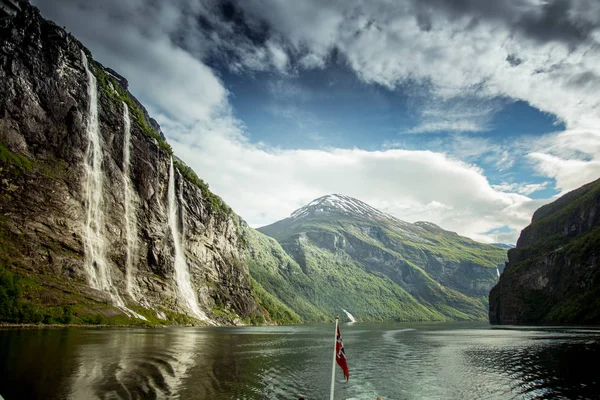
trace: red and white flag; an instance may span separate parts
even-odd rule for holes
[[[336,353],[336,359],[337,363],[342,369],[347,382],[349,378],[349,373],[344,349],[340,331],[339,326],[337,329]]]

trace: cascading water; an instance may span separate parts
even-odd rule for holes
[[[351,314],[346,310],[342,308],[342,310],[347,316],[350,321],[350,323],[355,323],[356,321],[356,320],[353,316],[352,314]]]
[[[133,289],[133,281],[132,277],[133,269],[133,265],[137,251],[137,226],[135,222],[136,216],[133,199],[134,199],[134,194],[129,170],[130,162],[131,128],[131,123],[127,104],[123,101],[124,113],[124,132],[123,155],[124,196],[125,222],[127,244],[126,251],[126,264],[125,268],[126,274],[126,289],[131,298],[136,300],[136,296]]]
[[[175,178],[173,162],[171,157],[169,169],[168,196],[169,209],[168,210],[168,219],[169,225],[172,235],[174,247],[174,265],[176,282],[178,287],[181,300],[186,303],[191,313],[197,318],[201,320],[208,320],[207,316],[199,308],[196,295],[192,287],[188,268],[183,251],[178,229],[177,200],[175,186]]]
[[[104,290],[109,286],[109,277],[106,264],[104,236],[102,230],[104,216],[102,210],[102,197],[103,179],[101,166],[102,162],[101,141],[99,132],[97,83],[95,77],[89,68],[87,57],[82,51],[83,62],[88,76],[88,95],[89,99],[88,120],[86,129],[88,144],[86,151],[86,162],[85,166],[86,174],[85,194],[87,203],[85,233],[85,268],[89,278],[91,287]]]
[[[90,69],[87,57],[82,50],[82,58],[88,78],[88,95],[89,99],[88,120],[86,129],[88,144],[86,151],[86,160],[85,169],[86,173],[85,194],[87,208],[84,239],[85,253],[84,267],[88,276],[90,287],[100,290],[108,294],[115,305],[131,316],[145,320],[146,318],[127,308],[113,285],[106,257],[104,233],[103,229],[104,223],[103,200],[103,183],[104,179],[102,169],[102,141],[99,130],[97,81]]]

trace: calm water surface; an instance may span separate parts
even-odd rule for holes
[[[0,331],[0,393],[6,400],[23,399],[163,399],[297,399],[300,394],[309,399],[328,399],[333,340],[333,325],[306,325],[290,327],[135,329],[77,329],[9,330]],[[336,399],[375,399],[378,395],[386,399],[553,399],[600,398],[600,329],[554,328],[493,329],[483,323],[361,324],[341,324],[351,377],[346,385],[338,368],[336,378]]]

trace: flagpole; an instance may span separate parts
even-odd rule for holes
[[[335,332],[333,350],[333,361],[332,368],[331,385],[330,396],[330,400],[334,400],[334,392],[335,376],[336,354],[337,339],[337,335],[339,316],[336,316],[335,321]]]

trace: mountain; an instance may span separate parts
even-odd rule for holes
[[[491,290],[489,300],[489,319],[492,324],[528,324],[547,323],[570,324],[600,324],[600,179],[566,194],[557,200],[538,209],[533,215],[531,224],[522,231],[516,247],[508,252],[509,261],[496,286]]]
[[[306,320],[328,320],[344,308],[360,320],[421,320],[482,319],[486,316],[488,291],[497,282],[498,265],[504,263],[506,254],[504,250],[468,239],[428,222],[407,223],[351,197],[335,194],[322,197],[295,211],[287,218],[257,230],[275,240],[253,234],[250,240],[263,242],[261,258],[271,260],[258,265],[250,264],[250,273],[260,284]]]
[[[511,244],[497,243],[491,243],[492,246],[507,250],[511,249],[515,247],[516,246]]]
[[[158,125],[128,90],[126,78],[94,61],[92,55],[77,39],[55,24],[44,19],[36,8],[23,1],[17,16],[0,24],[0,188],[0,321],[19,322],[106,323],[115,324],[246,323],[273,320],[271,313],[292,322],[297,316],[250,277],[248,269],[248,253],[240,219],[195,173],[173,154]]]

